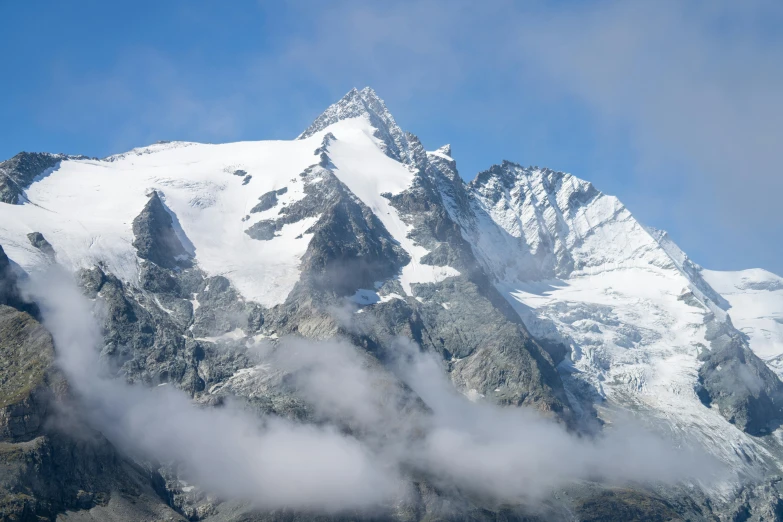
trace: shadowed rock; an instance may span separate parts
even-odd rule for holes
[[[25,311],[35,317],[39,317],[39,310],[37,306],[23,298],[18,286],[18,279],[9,259],[0,244],[0,305],[6,305],[21,311]]]
[[[578,501],[576,510],[579,515],[579,520],[585,522],[662,522],[678,520],[682,520],[674,506],[662,498],[649,494],[631,490],[608,490]]]
[[[697,392],[701,400],[707,405],[715,403],[724,417],[740,429],[752,435],[762,435],[773,432],[783,421],[783,384],[774,372],[756,355],[751,351],[742,335],[732,327],[730,323],[720,323],[712,320],[708,325],[706,338],[710,341],[711,350],[703,352],[700,357],[704,362],[699,371],[699,388]]]
[[[26,235],[32,245],[46,255],[54,258],[55,252],[52,246],[45,238],[40,232],[33,232]]]
[[[162,267],[169,268],[191,266],[191,257],[176,234],[171,215],[162,202],[157,191],[153,191],[147,204],[139,216],[134,219],[133,224],[134,239],[133,246],[137,249],[139,257],[150,261]]]
[[[54,360],[54,348],[52,339],[48,332],[28,314],[7,306],[0,305],[0,374],[4,377],[0,384],[0,441],[9,442],[19,442],[29,440],[39,434],[51,391],[49,387],[50,382],[59,378],[51,376],[51,366]]]
[[[248,228],[245,232],[252,238],[257,240],[266,241],[273,239],[275,235],[276,228],[276,223],[271,220],[262,220]]]
[[[270,209],[277,205],[278,201],[277,196],[285,194],[287,192],[287,188],[285,186],[284,188],[277,190],[270,191],[266,193],[259,197],[259,203],[253,207],[250,211],[250,213],[256,213],[265,211]]]
[[[0,519],[13,521],[56,520],[59,513],[71,512],[70,520],[183,520],[160,495],[160,477],[124,460],[104,437],[83,423],[65,378],[53,365],[55,358],[54,342],[48,331],[28,314],[0,304]]]
[[[42,174],[47,170],[54,167],[67,156],[60,154],[38,153],[21,152],[10,159],[0,163],[0,202],[15,204],[19,202],[19,197],[24,195],[24,190],[29,187],[36,177]]]

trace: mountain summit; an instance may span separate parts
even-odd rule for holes
[[[408,165],[416,165],[414,149],[421,149],[418,139],[400,129],[394,118],[388,110],[383,100],[379,98],[373,89],[368,86],[360,91],[354,88],[340,100],[325,110],[297,139],[301,140],[309,137],[340,121],[361,117],[367,118],[374,130],[374,136],[381,141],[384,152],[390,157]]]
[[[693,263],[666,233],[645,226],[616,198],[571,174],[504,161],[464,182],[448,145],[427,152],[415,136],[402,130],[376,92],[353,89],[325,111],[295,140],[213,144],[162,142],[103,159],[24,152],[0,164],[0,244],[7,257],[0,282],[0,298],[0,351],[29,363],[31,379],[20,379],[19,366],[0,366],[5,451],[0,463],[0,513],[51,518],[66,511],[99,519],[130,520],[152,517],[187,520],[271,520],[323,512],[336,520],[351,512],[386,520],[463,519],[489,520],[768,519],[782,504],[783,445],[779,438],[783,412],[783,280],[771,273],[709,271]],[[23,288],[55,264],[73,275],[96,314],[80,320],[52,320],[61,289],[36,294]],[[688,455],[654,451],[692,444],[730,471],[718,477],[687,476]],[[54,349],[65,363],[74,337],[82,364],[56,368],[45,326],[52,330]],[[98,320],[94,336],[59,335],[59,328]],[[35,462],[68,462],[84,454],[85,467],[31,466]],[[76,435],[101,433],[99,451]],[[55,414],[65,407],[79,413],[65,423]],[[40,346],[48,347],[41,359],[30,356]],[[635,430],[620,428],[631,417]]]

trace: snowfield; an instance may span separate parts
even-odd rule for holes
[[[638,415],[656,429],[684,440],[694,438],[706,442],[711,451],[735,470],[748,470],[761,463],[778,462],[765,443],[735,428],[714,408],[706,408],[697,396],[699,354],[711,345],[705,338],[707,321],[731,319],[750,336],[750,347],[769,362],[783,353],[781,316],[783,307],[783,280],[772,274],[749,271],[743,276],[706,271],[691,261],[664,232],[642,226],[617,198],[600,193],[591,184],[567,174],[506,163],[478,176],[471,184],[476,196],[470,214],[456,212],[455,202],[447,205],[498,289],[512,305],[534,336],[564,344],[570,351],[558,366],[572,400],[587,382],[596,393],[595,406],[606,419],[605,405],[618,406]],[[578,400],[571,403],[579,413]]]
[[[144,207],[152,190],[157,190],[166,205],[175,215],[184,234],[192,245],[199,264],[209,274],[227,276],[247,298],[269,306],[282,301],[298,279],[297,267],[309,241],[306,236],[296,239],[309,227],[307,223],[298,223],[284,229],[280,237],[268,242],[254,241],[244,231],[253,221],[242,221],[262,193],[288,186],[289,200],[301,194],[297,175],[313,162],[312,152],[317,146],[316,139],[298,142],[245,142],[220,145],[183,143],[160,144],[111,157],[107,161],[71,160],[62,161],[56,171],[32,184],[26,193],[30,203],[21,205],[0,205],[0,239],[10,257],[27,270],[46,260],[27,242],[26,233],[40,231],[53,246],[60,262],[74,269],[103,262],[107,269],[127,281],[136,282],[138,260],[133,245],[132,221]],[[244,176],[233,175],[238,169],[253,177],[243,185]]]
[[[410,186],[414,171],[384,154],[367,118],[357,117],[340,121],[302,140],[243,142],[217,145],[177,142],[156,144],[102,160],[63,160],[57,168],[36,179],[26,192],[27,202],[21,205],[0,205],[0,241],[9,256],[27,271],[50,261],[25,237],[29,232],[41,232],[54,248],[58,261],[73,269],[101,264],[125,281],[136,282],[138,262],[133,244],[132,222],[144,207],[152,190],[156,190],[175,218],[175,226],[182,231],[183,244],[191,246],[200,267],[210,275],[225,275],[246,298],[270,307],[283,302],[300,277],[299,264],[312,236],[305,232],[317,221],[317,217],[286,225],[271,241],[257,241],[244,232],[253,224],[278,214],[280,206],[250,215],[261,194],[284,188],[288,190],[278,198],[279,205],[289,205],[304,196],[300,173],[319,161],[314,152],[329,131],[337,138],[329,148],[336,176],[377,215],[391,234],[410,255],[413,261],[404,267],[399,279],[409,296],[411,283],[438,281],[459,273],[452,268],[422,265],[419,261],[428,251],[407,238],[410,229],[381,193],[397,194]]]
[[[707,270],[702,271],[705,280],[730,303],[729,314],[734,325],[749,337],[751,347],[757,355],[767,363],[779,376],[783,378],[783,278],[763,269],[751,269],[747,270],[722,272]]]

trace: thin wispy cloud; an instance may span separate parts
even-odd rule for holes
[[[129,41],[110,63],[53,62],[47,94],[30,105],[42,126],[62,132],[99,135],[106,154],[163,139],[220,141],[295,137],[324,108],[354,86],[371,85],[383,97],[403,127],[437,143],[424,142],[430,149],[452,141],[460,144],[453,150],[465,179],[503,159],[567,170],[618,196],[645,224],[666,228],[695,259],[711,268],[744,268],[760,265],[783,273],[783,247],[771,239],[783,236],[783,222],[776,204],[783,185],[783,100],[783,39],[777,29],[783,21],[783,3],[771,1],[685,3],[672,1],[517,2],[503,1],[487,4],[427,0],[420,2],[373,3],[345,1],[323,4],[304,0],[279,9],[262,2],[246,9],[269,34],[242,40],[250,46],[232,50],[229,39],[214,42],[215,53],[193,52]],[[92,153],[88,144],[72,153]]]
[[[506,82],[518,89],[518,94],[496,100],[511,117],[534,98],[576,98],[586,105],[598,125],[626,129],[637,157],[634,172],[616,172],[616,178],[633,176],[638,187],[655,195],[649,202],[637,195],[624,200],[644,206],[639,210],[658,225],[671,224],[668,214],[674,210],[680,231],[674,232],[701,254],[717,247],[728,250],[762,249],[767,239],[783,235],[783,222],[776,204],[783,186],[783,99],[783,40],[774,29],[774,20],[783,21],[783,6],[772,2],[706,2],[702,3],[605,1],[545,7],[538,2],[495,4],[490,8],[467,3],[450,4],[448,10],[439,1],[388,6],[344,4],[325,13],[324,29],[294,43],[291,58],[310,68],[314,76],[326,78],[330,70],[339,72],[338,77],[360,77],[383,86],[398,100],[435,89],[439,96],[453,96],[480,77],[489,83]],[[769,247],[757,257],[771,264],[780,251]],[[548,126],[546,121],[522,121],[518,124]],[[743,256],[728,256],[734,266]],[[590,180],[590,171],[574,173]],[[493,95],[491,86],[481,95]]]

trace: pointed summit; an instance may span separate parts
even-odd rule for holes
[[[446,144],[436,150],[437,153],[450,157],[452,153],[451,146],[450,144]]]
[[[365,87],[360,91],[354,88],[345,95],[337,102],[326,109],[297,139],[305,139],[340,121],[362,117],[367,118],[371,125],[376,129],[375,137],[382,141],[382,147],[386,155],[405,164],[412,165],[416,164],[414,149],[420,148],[418,141],[399,127],[383,101],[371,87]]]
[[[377,127],[390,131],[394,129],[399,130],[399,128],[383,102],[371,88],[366,87],[361,91],[353,88],[337,102],[328,107],[297,139],[304,139],[339,121],[347,119],[365,116],[369,117],[372,124]]]

